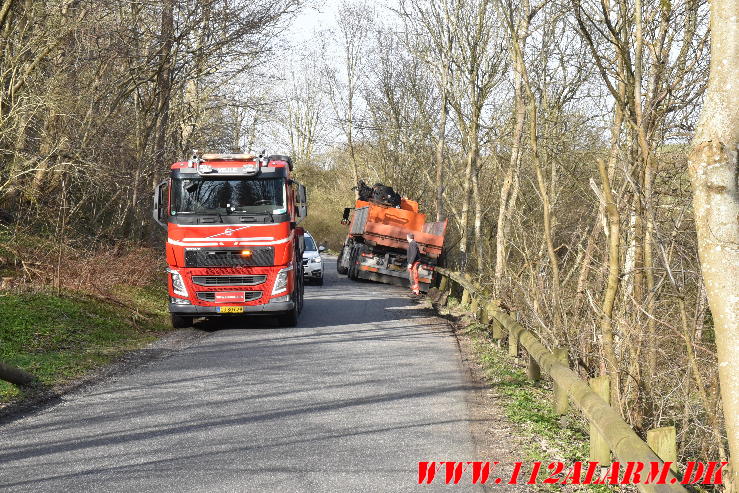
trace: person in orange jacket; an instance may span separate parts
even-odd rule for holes
[[[420,295],[420,290],[418,268],[420,264],[420,251],[417,242],[415,241],[413,233],[408,233],[407,238],[408,245],[407,252],[407,259],[411,292],[415,295]]]

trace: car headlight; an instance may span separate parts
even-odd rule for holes
[[[182,276],[177,270],[167,269],[170,275],[172,286],[174,294],[179,296],[188,297],[188,293]]]
[[[320,257],[315,257],[311,259],[311,263],[321,263],[321,257],[319,256]]]
[[[277,274],[272,293],[272,295],[278,294],[287,290],[288,282],[288,274],[294,267],[290,266],[280,270]]]

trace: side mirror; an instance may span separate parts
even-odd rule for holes
[[[341,223],[342,224],[347,225],[345,224],[349,224],[349,217],[351,212],[351,208],[345,208],[343,212]]]
[[[154,199],[153,218],[161,227],[166,229],[166,219],[169,214],[167,210],[169,205],[168,194],[168,181],[163,181],[154,188]]]
[[[297,215],[301,220],[307,216],[307,190],[305,186],[301,184],[297,184],[296,204],[297,210]]]
[[[318,249],[319,253],[324,252],[326,249],[326,247],[324,246],[319,246]]]

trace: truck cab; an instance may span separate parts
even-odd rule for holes
[[[306,188],[290,178],[293,166],[290,157],[279,155],[265,157],[246,154],[195,154],[187,161],[174,163],[171,167],[169,178],[156,187],[154,199],[154,219],[167,230],[166,256],[168,265],[169,307],[174,328],[191,326],[196,317],[216,317],[249,314],[261,314],[275,317],[280,325],[295,326],[303,303],[303,229],[297,225],[307,216]]]

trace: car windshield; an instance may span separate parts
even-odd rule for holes
[[[305,251],[316,251],[317,249],[315,242],[312,237],[305,235],[307,236],[304,236],[305,247]]]
[[[191,213],[222,213],[240,212],[263,213],[285,213],[284,198],[284,180],[279,178],[259,179],[224,179],[202,178],[188,178],[173,180],[173,199],[172,214]]]

